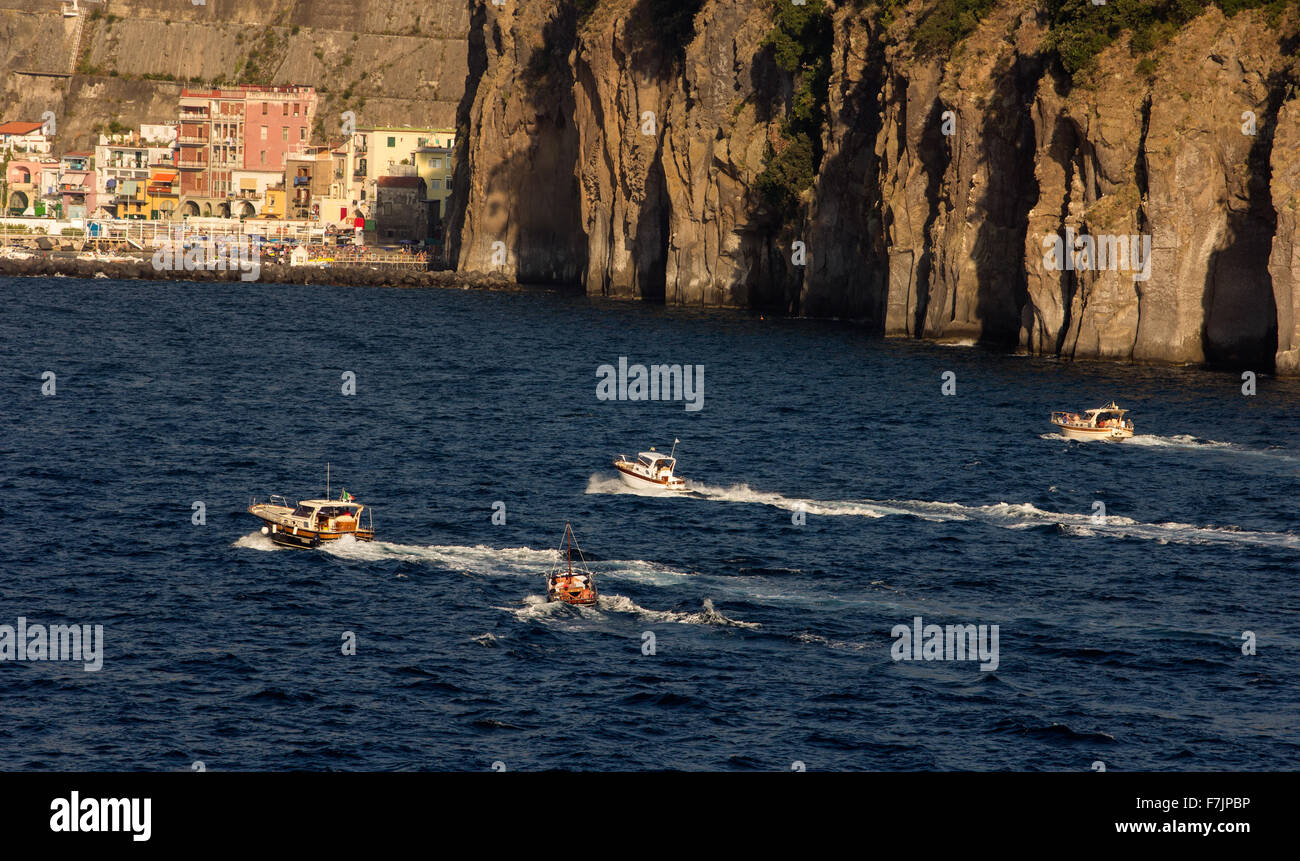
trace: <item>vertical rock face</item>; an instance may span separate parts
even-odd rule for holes
[[[810,316],[845,316],[883,326],[886,318],[886,280],[889,268],[881,217],[881,185],[868,179],[879,176],[882,154],[877,148],[883,130],[878,98],[884,83],[884,55],[880,29],[866,11],[848,5],[835,11],[833,21],[832,70],[828,89],[825,152],[813,197],[808,226],[810,253],[799,309]]]
[[[1226,17],[1214,5],[1147,54],[1142,73],[1126,35],[1099,55],[1092,86],[1074,86],[1054,58],[1046,19],[1033,0],[999,1],[952,51],[924,53],[907,37],[934,7],[930,0],[890,5],[849,0],[827,5],[832,42],[818,165],[793,218],[769,211],[756,188],[797,98],[797,82],[772,60],[773,7],[744,0],[540,0],[510,11],[476,0],[463,124],[460,267],[582,283],[590,293],[683,304],[781,308],[790,312],[861,319],[889,335],[1014,344],[1033,354],[1160,362],[1205,362],[1300,372],[1300,313],[1297,294],[1297,122],[1291,93],[1294,45],[1257,10]],[[502,267],[491,258],[491,244],[504,236],[512,258]],[[790,256],[795,241],[806,248],[806,266]]]
[[[449,214],[449,252],[462,270],[501,273],[525,283],[575,282],[584,276],[586,263],[586,238],[579,219],[580,193],[573,169],[579,146],[567,60],[568,46],[572,44],[575,13],[567,4],[548,0],[499,7],[481,2],[473,13],[469,45],[469,79],[458,115],[457,168]]]
[[[1276,367],[1278,373],[1300,374],[1300,103],[1292,101],[1283,106],[1278,113],[1272,153],[1272,198],[1277,220],[1268,266],[1272,281],[1278,323]]]
[[[671,65],[647,30],[654,25],[643,14],[635,19],[604,15],[599,25],[589,28],[573,58],[575,122],[579,137],[578,172],[581,191],[581,226],[587,238],[587,265],[585,281],[589,291],[600,295],[663,300],[668,210],[662,162],[662,125],[667,119]]]

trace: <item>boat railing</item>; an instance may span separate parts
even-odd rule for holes
[[[272,505],[277,505],[292,508],[296,508],[297,504],[291,504],[284,495],[276,494],[271,494],[268,498],[265,504]],[[250,506],[255,505],[262,504],[259,496],[252,496],[250,502]]]
[[[1077,414],[1070,413],[1065,411],[1055,411],[1051,413],[1051,422],[1079,427],[1086,427],[1090,425],[1087,419]]]

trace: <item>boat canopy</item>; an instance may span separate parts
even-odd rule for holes
[[[675,464],[675,458],[663,454],[655,451],[640,452],[638,456],[640,460],[648,465],[652,465],[659,461],[663,461],[671,464]]]
[[[1116,403],[1112,402],[1109,405],[1084,411],[1089,415],[1113,414],[1123,415],[1130,410],[1119,408]]]
[[[338,516],[344,513],[356,514],[365,506],[356,502],[348,502],[337,500],[318,500],[303,500],[299,502],[294,514],[296,516],[307,516],[312,512],[319,511],[329,516]]]

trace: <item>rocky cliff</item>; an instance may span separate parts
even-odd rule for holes
[[[458,118],[463,170],[454,208],[459,267],[530,280],[579,281],[592,293],[692,305],[771,307],[793,313],[857,318],[890,335],[1002,343],[1039,354],[1300,371],[1300,265],[1296,33],[1300,12],[1294,0],[1227,0],[1201,8],[1150,0],[1115,8],[1077,0],[928,0],[789,4],[787,0],[540,0],[502,5],[472,0],[469,78]]]
[[[341,112],[352,109],[359,125],[452,126],[466,80],[466,41],[471,13],[464,0],[203,0],[81,0],[79,17],[63,17],[59,0],[0,0],[0,66],[4,71],[0,118],[39,121],[46,110],[55,112],[61,150],[86,147],[93,140],[92,129],[117,122],[127,127],[177,118],[176,98],[185,84],[245,83],[313,85],[320,93],[318,134],[335,133]]]

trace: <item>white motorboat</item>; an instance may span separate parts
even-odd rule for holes
[[[613,463],[624,483],[638,490],[653,492],[683,492],[688,490],[686,481],[675,476],[675,447],[679,440],[675,439],[672,452],[666,456],[656,451],[653,446],[649,451],[638,453],[636,460],[621,454],[617,455]]]
[[[1119,440],[1130,438],[1134,435],[1133,422],[1123,417],[1129,410],[1121,409],[1112,400],[1111,404],[1077,413],[1059,411],[1051,413],[1051,423],[1059,428],[1062,434],[1068,439],[1081,440],[1112,439]]]

